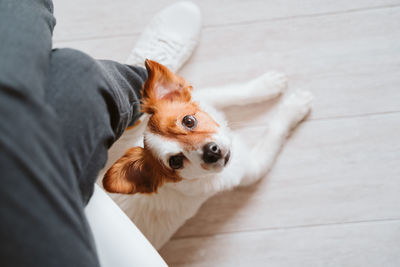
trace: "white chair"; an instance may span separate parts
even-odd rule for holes
[[[149,242],[132,222],[106,193],[96,183],[94,193],[85,210],[94,238],[101,266],[104,267],[117,267],[148,266],[155,267],[167,265],[158,253]]]

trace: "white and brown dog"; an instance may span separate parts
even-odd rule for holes
[[[299,91],[283,99],[270,122],[267,133],[255,147],[247,147],[227,126],[227,122],[222,113],[216,109],[234,105],[244,105],[267,100],[277,97],[286,89],[286,78],[282,74],[271,72],[245,84],[196,91],[182,78],[174,74],[161,64],[147,60],[148,79],[143,88],[142,111],[148,115],[148,121],[143,136],[143,147],[135,147],[128,149],[122,157],[114,163],[104,176],[103,185],[106,190],[113,193],[136,194],[119,201],[121,207],[149,240],[156,249],[160,249],[186,220],[195,215],[200,206],[209,198],[220,191],[228,190],[240,185],[248,185],[256,181],[268,172],[291,129],[304,119],[310,110],[312,96],[309,92]]]

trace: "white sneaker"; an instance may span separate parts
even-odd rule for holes
[[[168,67],[171,71],[175,72],[180,69],[193,52],[198,42],[201,28],[201,12],[196,4],[189,2],[178,2],[168,7],[157,13],[143,32],[127,59],[126,64],[144,66],[145,59],[154,60]]]

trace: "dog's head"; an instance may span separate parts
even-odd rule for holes
[[[229,132],[223,120],[218,122],[197,103],[192,100],[192,87],[182,78],[174,74],[164,66],[154,61],[146,60],[146,66],[148,73],[148,78],[144,85],[142,92],[142,111],[150,115],[149,121],[144,136],[144,147],[134,147],[129,149],[106,173],[103,180],[103,185],[106,190],[111,192],[128,194],[157,192],[157,188],[167,182],[178,182],[184,179],[197,179],[221,171],[226,165],[230,157],[230,148],[231,142]]]

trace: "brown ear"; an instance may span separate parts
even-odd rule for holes
[[[183,78],[176,75],[172,72],[166,67],[154,61],[146,59],[145,64],[148,74],[148,78],[144,85],[142,94],[143,98],[142,110],[147,113],[152,114],[155,110],[156,103],[161,100],[178,101],[183,101],[185,102],[190,101],[192,88]]]
[[[157,192],[157,188],[161,185],[163,180],[161,173],[156,173],[156,166],[153,165],[158,163],[152,163],[151,160],[147,154],[146,150],[141,147],[135,147],[130,149],[117,161],[112,165],[103,178],[103,187],[108,191],[114,193],[130,194],[141,193],[148,193]]]

